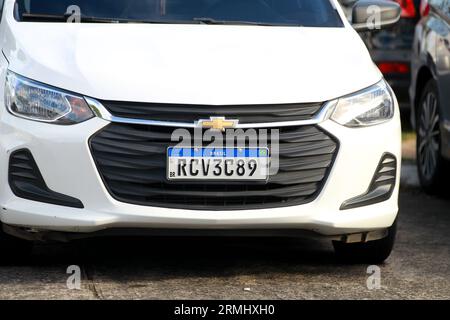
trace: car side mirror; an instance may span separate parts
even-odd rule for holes
[[[339,0],[339,2],[343,5],[347,7],[354,5],[358,0]]]
[[[354,29],[359,32],[380,30],[380,29],[389,27],[395,24],[400,20],[401,14],[401,8],[399,4],[393,1],[379,0],[360,0],[353,5],[352,18],[352,24]]]

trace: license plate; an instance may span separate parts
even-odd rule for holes
[[[259,181],[268,179],[270,157],[268,148],[223,148],[179,148],[169,147],[167,155],[167,180],[211,180],[236,181],[243,180],[247,181],[252,180],[257,180]]]

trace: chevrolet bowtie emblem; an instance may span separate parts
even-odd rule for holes
[[[198,121],[198,126],[206,129],[210,129],[224,132],[225,130],[230,128],[234,128],[238,125],[239,121],[240,120],[228,119],[227,119],[223,117],[212,117],[208,120],[204,119]]]

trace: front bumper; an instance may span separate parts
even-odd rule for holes
[[[55,126],[19,119],[6,112],[1,112],[0,141],[0,221],[6,225],[29,228],[38,231],[89,233],[109,229],[137,229],[230,230],[305,230],[328,236],[357,233],[388,228],[392,225],[398,212],[399,176],[393,195],[389,200],[373,205],[344,211],[340,210],[342,203],[366,192],[383,154],[390,153],[398,158],[398,176],[400,172],[401,146],[401,132],[399,114],[397,110],[395,119],[379,126],[357,129],[345,128],[329,120],[323,122],[319,126],[340,140],[340,148],[332,170],[321,193],[313,202],[303,205],[273,209],[226,211],[202,211],[161,208],[135,205],[119,202],[109,194],[97,170],[88,145],[89,138],[107,125],[108,121],[96,118],[75,126]],[[20,149],[30,149],[49,189],[81,200],[84,205],[83,209],[72,208],[42,203],[18,198],[12,192],[8,182],[8,170],[9,154]]]

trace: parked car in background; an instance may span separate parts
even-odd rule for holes
[[[339,2],[348,20],[351,21],[352,13],[352,9],[353,5],[359,0],[339,0]]]
[[[422,11],[424,16],[416,27],[412,58],[412,80],[410,90],[412,122],[417,132],[417,161],[420,180],[423,187],[428,193],[435,194],[447,189],[449,185],[450,159],[450,0],[430,0],[422,2]]]
[[[371,54],[372,58],[384,75],[385,78],[394,90],[401,106],[402,107],[408,109],[409,105],[409,99],[408,90],[410,83],[410,70],[411,52],[414,35],[415,26],[420,18],[420,0],[391,0],[400,4],[402,8],[401,20],[394,27],[373,32],[360,33]],[[352,0],[339,0],[345,12],[350,16],[351,8],[357,1]]]

